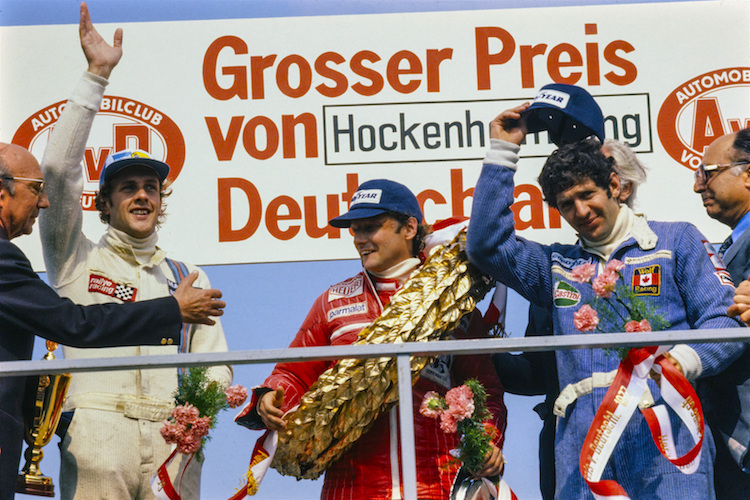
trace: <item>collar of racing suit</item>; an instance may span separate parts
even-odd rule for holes
[[[601,258],[603,262],[607,262],[614,251],[624,242],[629,238],[633,237],[642,249],[647,250],[655,248],[658,238],[648,225],[646,218],[641,214],[635,214],[628,206],[623,204],[620,208],[616,222],[610,235],[604,240],[600,242],[590,242],[581,236],[581,245],[588,252],[596,255]]]
[[[101,243],[109,247],[116,253],[120,255],[127,261],[134,261],[140,265],[157,265],[165,258],[165,252],[156,246],[158,235],[156,231],[145,238],[136,238],[126,233],[111,226],[107,226],[107,230],[101,239]]]
[[[421,263],[419,258],[414,257],[407,259],[380,273],[369,272],[367,273],[372,281],[373,286],[383,306],[390,302],[390,299],[409,277],[411,274]]]

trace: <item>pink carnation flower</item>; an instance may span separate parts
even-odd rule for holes
[[[644,319],[639,322],[632,320],[625,324],[625,332],[648,332],[652,331],[649,321],[646,319]]]
[[[597,327],[599,320],[597,312],[589,305],[585,303],[578,311],[574,313],[574,324],[577,330],[583,332],[592,331]]]
[[[199,410],[194,406],[189,403],[185,403],[187,404],[176,406],[172,411],[172,415],[178,424],[179,423],[186,425],[192,424],[199,416]]]
[[[623,262],[616,259],[612,259],[606,264],[604,272],[607,273],[618,273],[626,266]]]
[[[439,418],[443,411],[442,399],[436,391],[428,391],[425,395],[420,406],[420,413],[426,417],[435,419]]]
[[[589,282],[591,278],[595,275],[595,265],[591,263],[587,263],[578,266],[574,268],[571,272],[571,279],[577,282],[582,283]]]
[[[196,437],[201,438],[208,435],[210,430],[211,418],[207,416],[196,419],[193,423],[192,422],[191,431]]]
[[[185,432],[186,427],[184,425],[169,421],[164,421],[163,425],[160,429],[160,433],[164,439],[166,443],[171,444],[179,443],[182,437]]]
[[[184,435],[182,440],[178,444],[179,451],[184,454],[189,454],[196,453],[200,448],[201,442],[202,444],[202,439],[191,433],[187,433],[189,434]]]
[[[230,408],[236,408],[244,403],[247,398],[248,393],[247,389],[243,386],[239,385],[232,385],[225,390],[225,394]]]
[[[457,421],[463,420],[465,418],[471,418],[475,408],[473,397],[473,393],[469,387],[465,385],[461,385],[451,389],[446,393],[445,400],[449,408],[444,412],[449,412],[455,415]]]
[[[615,284],[619,278],[619,274],[610,272],[605,272],[595,278],[592,285],[593,290],[596,295],[601,298],[609,298],[615,289]]]
[[[443,432],[447,433],[452,434],[457,432],[457,426],[458,420],[456,419],[457,415],[450,411],[446,411],[441,414],[440,419],[440,427]]]

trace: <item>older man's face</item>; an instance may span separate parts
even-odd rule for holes
[[[49,201],[39,182],[31,181],[29,179],[42,179],[42,175],[38,162],[26,149],[16,145],[0,144],[0,159],[11,177],[27,179],[14,181],[14,194],[11,195],[7,185],[9,179],[2,179],[2,185],[0,185],[0,224],[6,232],[9,239],[25,234],[30,234],[40,209],[49,207]]]
[[[709,216],[731,227],[735,226],[743,215],[750,209],[750,177],[746,169],[736,176],[729,167],[721,167],[711,172],[707,172],[707,178],[705,182],[697,179],[694,184],[694,191],[700,194],[706,211]],[[727,165],[737,161],[733,145],[736,134],[727,134],[715,140],[705,151],[702,162],[707,165]]]

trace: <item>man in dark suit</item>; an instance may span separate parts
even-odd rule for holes
[[[732,232],[721,246],[718,252],[734,283],[738,285],[750,275],[750,188],[750,127],[738,132],[724,135],[712,142],[704,152],[703,162],[695,172],[694,192],[700,193],[707,215],[732,228]],[[726,371],[700,382],[701,399],[704,403],[708,422],[714,432],[717,448],[714,476],[717,500],[727,499],[750,498],[750,471],[747,447],[750,441],[750,375],[750,351],[746,351]]]
[[[39,164],[27,150],[16,145],[0,143],[0,362],[31,359],[35,334],[56,342],[79,347],[99,347],[123,345],[170,344],[179,342],[182,323],[214,324],[210,316],[220,316],[225,305],[218,290],[203,290],[191,287],[198,274],[194,273],[181,282],[173,296],[142,302],[80,306],[60,297],[37,276],[25,255],[9,240],[30,233],[39,211],[49,205]],[[22,401],[24,397],[25,377],[0,377],[0,500],[13,499],[23,439]]]

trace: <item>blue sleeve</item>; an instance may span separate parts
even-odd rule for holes
[[[505,165],[491,164],[493,154],[498,150],[491,150],[485,162],[475,189],[470,222],[467,234],[467,254],[470,261],[486,274],[515,290],[530,302],[548,307],[552,303],[551,284],[552,279],[549,261],[549,247],[516,236],[514,215],[510,207],[514,200],[514,184],[513,177],[518,147],[509,143],[493,140],[493,148],[500,146],[506,148],[503,152],[511,160]]]
[[[734,288],[731,282],[722,278],[722,270],[715,267],[711,260],[705,247],[706,238],[691,224],[685,224],[682,233],[674,247],[675,255],[675,277],[680,295],[684,299],[688,322],[691,328],[704,329],[735,328],[745,326],[738,320],[727,316],[726,311],[733,302]],[[723,370],[745,350],[745,343],[726,343],[689,344],[701,359],[702,367],[701,377],[711,376]]]

